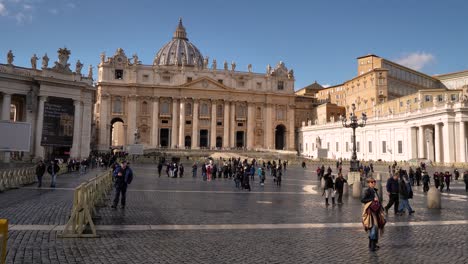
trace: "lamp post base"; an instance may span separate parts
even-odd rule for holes
[[[351,160],[350,163],[350,171],[353,172],[358,172],[359,170],[359,161],[357,160]]]

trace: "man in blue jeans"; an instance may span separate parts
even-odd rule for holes
[[[133,173],[130,167],[126,166],[128,165],[127,161],[123,161],[121,165],[116,167],[113,173],[114,180],[115,194],[114,200],[113,203],[112,208],[116,208],[118,204],[120,196],[120,194],[122,195],[121,200],[121,208],[124,209],[126,204],[126,193],[127,187],[131,182],[133,178]]]
[[[56,186],[56,178],[58,171],[59,173],[60,168],[57,163],[57,161],[52,160],[49,166],[48,165],[47,171],[51,176],[51,183],[50,187],[53,188],[57,187]]]
[[[399,178],[398,171],[396,171],[391,178],[388,179],[386,187],[389,197],[389,201],[387,205],[385,207],[385,211],[388,215],[388,211],[391,206],[394,205],[394,210],[395,214],[398,214],[399,202]]]

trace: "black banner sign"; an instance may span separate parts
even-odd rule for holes
[[[44,115],[42,135],[41,141],[41,145],[46,146],[64,146],[71,147],[73,140],[74,112],[74,107],[72,99],[58,98],[49,98],[49,101],[44,103]]]

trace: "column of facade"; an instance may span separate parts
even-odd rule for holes
[[[1,116],[1,120],[6,121],[4,120],[8,121],[10,120],[10,116],[11,98],[11,94],[3,93],[2,111]]]
[[[254,111],[255,109],[253,104],[249,103],[248,102],[247,111],[247,143],[246,145],[249,150],[253,149],[254,145],[255,135],[254,137],[255,120]]]
[[[106,94],[101,94],[101,101],[99,115],[99,149],[102,151],[108,151],[109,144],[109,140],[107,138],[108,130],[107,126],[109,121],[108,119],[109,111],[108,113],[109,105],[109,100],[110,96]]]
[[[179,119],[180,117],[179,124],[179,140],[178,138],[179,143],[178,143],[180,148],[184,148],[185,146],[185,106],[186,100],[184,99],[180,99],[180,108]]]
[[[457,162],[465,162],[467,161],[466,156],[466,138],[465,121],[464,123],[463,121],[459,123],[459,155]]]
[[[443,141],[443,162],[448,163],[454,162],[454,147],[453,149],[454,143],[454,124],[449,122],[445,122],[443,125],[443,131],[442,135]]]
[[[295,150],[295,124],[294,109],[294,105],[289,105],[288,108],[287,113],[288,121],[287,119],[288,125],[287,129],[288,133],[288,138],[286,148],[288,150]],[[336,148],[335,146],[330,146],[331,149]],[[361,142],[361,146],[362,148],[362,144]]]
[[[272,136],[273,130],[272,126],[273,116],[273,107],[271,104],[267,104],[266,106],[265,129],[265,148],[268,149],[272,149]]]
[[[159,147],[159,97],[154,97],[153,100],[152,122],[151,137],[150,143],[154,149]]]
[[[419,126],[418,129],[418,158],[425,158],[425,145],[424,132],[424,128],[423,126]]]
[[[192,140],[191,145],[192,143],[192,149],[198,149],[199,147],[199,142],[198,138],[199,132],[198,128],[199,118],[198,113],[199,115],[199,100],[194,98],[193,103],[192,122]]]
[[[435,158],[435,162],[440,162],[442,161],[441,150],[441,144],[440,127],[440,123],[436,123],[434,126],[434,140]]]
[[[212,101],[211,108],[211,117],[210,136],[210,140],[209,144],[210,148],[215,148],[216,146],[216,113],[217,103],[216,101]]]
[[[171,123],[172,121],[171,138],[171,148],[176,148],[176,147],[178,144],[178,120],[179,118],[177,112],[178,107],[179,109],[179,103],[178,105],[177,99],[173,98],[172,101],[172,118]]]
[[[72,147],[70,151],[70,157],[75,158],[80,158],[80,153],[81,133],[81,101],[79,100],[74,100],[74,119],[73,134],[73,138]]]
[[[38,113],[37,116],[35,134],[36,135],[35,139],[35,143],[34,154],[36,158],[43,158],[44,156],[44,149],[41,145],[42,133],[43,128],[44,110],[44,105],[47,98],[46,96],[40,96],[39,99]]]
[[[128,107],[127,118],[128,116],[127,125],[128,123],[127,132],[127,138],[126,143],[127,141],[129,145],[131,144],[135,144],[135,133],[137,128],[136,125],[136,113],[137,109],[136,104],[136,100],[137,96],[135,95],[130,95],[128,98]]]
[[[236,120],[235,118],[236,106],[235,102],[231,102],[230,113],[230,146],[231,148],[235,148],[236,146]]]
[[[223,133],[223,148],[225,148],[229,147],[229,127],[230,129],[229,122],[229,110],[230,112],[229,102],[225,101],[224,104],[224,115],[223,128],[224,126]]]
[[[83,158],[88,157],[91,151],[91,135],[92,113],[92,103],[90,99],[87,99],[89,100],[83,102],[82,112],[81,131],[81,141],[80,152],[81,158]]]

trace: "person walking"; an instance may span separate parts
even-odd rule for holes
[[[192,166],[192,176],[193,178],[197,177],[197,170],[198,168],[196,162],[194,162],[194,164]]]
[[[158,169],[158,177],[160,178],[161,177],[162,167],[163,169],[163,164],[160,162],[158,165],[157,171]]]
[[[449,192],[450,190],[450,184],[452,177],[452,173],[451,175],[449,171],[446,171],[444,175],[444,179],[446,184],[446,191]]]
[[[283,172],[282,174],[282,171],[280,167],[277,171],[276,182],[277,186],[281,186],[282,176]],[[279,164],[278,166],[280,166]]]
[[[179,174],[182,179],[184,172],[184,167],[182,163],[180,163],[179,168]]]
[[[119,202],[120,194],[121,196],[121,208],[124,209],[126,204],[126,193],[128,185],[132,183],[133,177],[133,173],[131,169],[128,165],[128,161],[123,161],[120,166],[117,166],[113,173],[115,192],[115,196],[113,202],[112,208],[116,208]]]
[[[468,192],[468,170],[465,170],[463,175],[463,179],[465,184],[465,191]]]
[[[261,186],[264,186],[265,181],[266,177],[265,167],[262,167],[261,170]]]
[[[422,179],[423,183],[423,192],[428,192],[429,188],[430,180],[429,173],[428,175],[427,171],[423,171],[423,175]]]
[[[436,190],[437,188],[438,190],[440,183],[439,176],[439,172],[436,171],[435,173],[434,171],[433,178]]]
[[[338,197],[337,201],[338,205],[343,204],[342,200],[344,185],[348,181],[343,177],[342,173],[338,173],[338,177],[335,180],[335,190],[338,195]]]
[[[57,163],[57,161],[52,160],[50,164],[47,169],[47,171],[51,176],[51,183],[50,187],[53,188],[57,187],[56,186],[56,181],[57,173],[59,172],[60,168]]]
[[[413,214],[415,212],[411,207],[408,200],[413,198],[413,192],[411,188],[411,184],[410,183],[407,175],[405,175],[400,179],[399,188],[399,200],[398,215],[400,215],[404,214],[404,211],[406,207],[408,210],[409,215]]]
[[[46,170],[46,167],[42,160],[40,160],[36,167],[36,176],[38,180],[38,187],[41,188],[42,186],[42,179],[44,174]]]
[[[332,205],[335,206],[335,188],[333,180],[330,173],[327,172],[324,176],[325,185],[324,188],[323,194],[325,194],[325,205],[328,206],[329,206],[329,198],[331,195],[332,201]]]
[[[394,205],[394,211],[396,215],[398,213],[399,201],[399,180],[398,182],[399,175],[395,173],[394,175],[393,173],[393,177],[389,178],[387,182],[386,189],[388,193],[389,197],[389,201],[387,205],[385,207],[385,211],[388,215],[388,211],[391,206]]]
[[[380,248],[378,245],[379,233],[383,234],[384,227],[386,223],[385,217],[383,212],[383,208],[381,204],[382,197],[379,198],[378,191],[375,187],[376,182],[374,178],[371,177],[367,179],[368,188],[365,191],[361,201],[364,205],[362,215],[362,221],[365,231],[368,232],[369,242],[369,248],[372,252]]]

